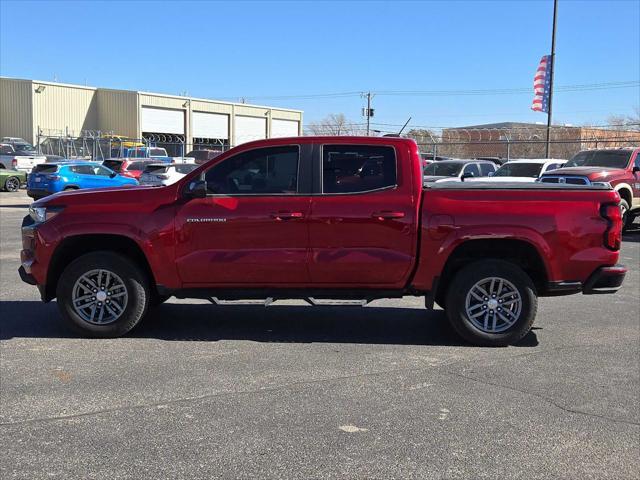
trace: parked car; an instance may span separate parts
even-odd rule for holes
[[[148,164],[158,163],[154,160],[141,160],[126,158],[124,159],[108,159],[103,161],[102,165],[112,170],[120,175],[138,180]]]
[[[46,162],[46,157],[43,155],[39,155],[36,153],[31,154],[32,150],[16,149],[13,144],[7,143],[2,143],[0,146],[0,169],[11,169],[29,173],[35,165]]]
[[[543,174],[539,181],[543,183],[556,183],[580,185],[587,185],[595,183],[608,182],[621,197],[620,206],[625,227],[630,227],[635,217],[640,215],[640,148],[636,147],[623,148],[595,149],[582,151],[573,156],[563,167],[555,171]]]
[[[205,298],[214,303],[226,300],[263,299],[265,304],[281,299],[304,299],[313,305],[326,304],[331,300],[362,305],[374,299],[409,295],[423,297],[429,309],[436,302],[443,307],[455,331],[475,345],[497,346],[515,343],[528,333],[536,316],[538,297],[578,293],[613,293],[620,288],[627,269],[618,264],[621,236],[621,220],[618,194],[608,186],[570,186],[535,183],[491,184],[456,182],[423,185],[421,161],[416,143],[409,139],[386,137],[335,137],[260,140],[243,144],[194,170],[176,183],[163,188],[136,187],[57,195],[35,202],[23,221],[20,278],[38,287],[44,302],[56,298],[62,317],[75,329],[91,337],[120,337],[135,327],[150,308],[171,296]]]
[[[496,172],[496,166],[493,162],[487,161],[465,160],[445,160],[432,163],[423,169],[424,177],[424,182],[429,183],[438,182],[459,181],[471,178],[487,177],[491,173]]]
[[[139,179],[141,185],[165,186],[174,183],[199,166],[197,164],[191,163],[169,164],[159,163],[151,163],[146,165],[145,169]]]
[[[83,162],[69,162],[49,163],[37,165],[28,177],[27,184],[27,193],[31,198],[38,199],[62,191],[95,188],[104,188],[139,185],[136,180],[122,176],[98,163],[81,161]]]
[[[16,170],[8,169],[0,169],[0,187],[5,191],[10,192],[14,192],[19,190],[20,186],[26,183],[26,178],[27,176],[25,172]]]
[[[420,159],[421,157],[423,167],[425,167],[430,164],[437,161],[448,160],[451,158],[447,157],[435,155],[431,153],[420,153]]]
[[[224,152],[221,150],[207,149],[201,149],[197,150],[193,150],[188,153],[185,157],[193,158],[196,164],[202,164],[207,162],[215,158]]]
[[[535,182],[541,174],[560,168],[567,161],[560,159],[523,159],[519,160],[512,160],[502,165],[494,172],[489,174],[489,178],[482,178],[478,181],[503,182]],[[474,181],[479,179],[470,179]]]

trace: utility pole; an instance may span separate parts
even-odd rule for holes
[[[372,95],[370,91],[365,94],[363,92],[362,96],[367,98],[367,105],[366,109],[363,109],[363,113],[366,118],[366,125],[367,123],[366,131],[366,135],[369,136],[370,134],[370,118],[374,115],[374,111],[371,107],[371,101],[374,95]]]
[[[550,77],[548,109],[547,134],[546,142],[545,157],[550,159],[550,138],[552,119],[552,110],[553,90],[555,58],[555,43],[556,33],[557,11],[558,0],[554,0],[553,20],[551,52],[550,61]]]

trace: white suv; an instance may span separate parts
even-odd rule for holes
[[[181,163],[177,164],[157,163],[150,163],[145,168],[139,179],[140,185],[165,186],[176,182],[199,166],[194,163]]]

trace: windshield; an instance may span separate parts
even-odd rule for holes
[[[175,166],[176,173],[177,172],[181,174],[185,174],[189,173],[199,166],[198,165],[192,164],[180,164]]]
[[[442,162],[436,162],[432,163],[425,167],[424,172],[424,176],[449,176],[453,177],[458,175],[462,168],[464,164],[455,162],[456,163]]]
[[[150,148],[149,152],[149,156],[155,157],[162,156],[167,156],[167,153],[165,149],[163,148]]]
[[[617,168],[626,168],[629,162],[632,152],[628,150],[595,150],[593,151],[587,151],[578,153],[563,166],[566,167],[594,167]]]
[[[494,176],[513,177],[528,177],[537,178],[541,171],[543,164],[539,163],[517,163],[507,163],[499,168],[494,174]]]
[[[163,174],[167,172],[168,166],[164,165],[156,165],[150,164],[152,165],[147,165],[144,170],[145,173],[159,174]]]
[[[16,143],[15,142],[14,147],[16,151],[35,152],[36,150],[32,145],[24,143]]]
[[[120,172],[122,168],[123,162],[119,160],[106,160],[101,164],[108,168],[114,171],[115,172]]]

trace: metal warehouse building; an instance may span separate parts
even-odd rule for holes
[[[214,146],[228,148],[252,140],[277,137],[302,135],[302,111],[153,93],[90,87],[77,85],[0,77],[0,136],[21,137],[33,144],[38,143],[39,132],[45,135],[63,134],[80,136],[83,131],[98,131],[138,139],[142,139],[169,146],[183,143],[188,149],[194,146]],[[173,156],[184,152],[172,151]]]

